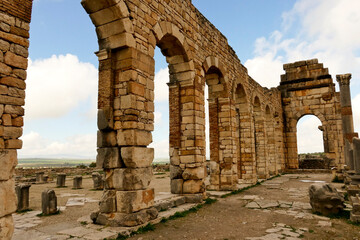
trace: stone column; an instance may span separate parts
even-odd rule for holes
[[[354,133],[353,119],[352,112],[351,99],[350,88],[350,84],[351,74],[344,74],[342,75],[337,75],[336,77],[340,87],[340,97],[342,122],[342,126],[344,138],[344,144],[345,162],[351,170],[354,170],[354,163],[350,161],[350,152],[349,152],[352,142],[353,137],[358,137],[357,133]]]
[[[44,172],[37,172],[36,175],[36,183],[43,183],[44,181]]]
[[[73,189],[81,189],[82,187],[82,176],[74,176],[73,181]]]
[[[58,212],[57,203],[57,198],[54,190],[49,190],[47,189],[42,192],[42,214],[45,215],[49,215],[54,214]]]
[[[66,174],[62,173],[61,173],[57,175],[57,182],[56,186],[59,187],[66,187],[65,183],[66,181]]]
[[[104,186],[104,183],[103,178],[101,174],[97,172],[93,172],[92,174],[93,184],[93,188],[96,190],[103,190]]]
[[[24,211],[29,210],[29,190],[31,186],[32,185],[26,184],[21,184],[17,186],[16,186],[15,190],[17,195],[18,202],[17,207],[17,211]]]

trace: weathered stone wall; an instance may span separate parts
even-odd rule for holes
[[[302,61],[284,65],[284,69],[287,74],[282,75],[280,87],[282,94],[282,101],[284,108],[285,122],[287,165],[288,168],[298,168],[298,161],[296,129],[298,120],[305,115],[313,115],[319,118],[322,124],[319,128],[323,131],[324,147],[324,151],[327,158],[334,159],[335,164],[340,167],[344,164],[344,150],[340,102],[340,94],[335,91],[335,85],[327,68],[323,68],[323,64],[318,63],[317,59]]]
[[[29,40],[29,26],[32,2],[31,0],[5,0],[0,3],[0,167],[0,239],[10,239],[14,228],[11,214],[16,211],[16,206],[15,183],[13,179],[15,166],[17,165],[17,149],[22,148],[22,141],[18,139],[22,134],[23,119],[24,111],[23,107],[25,95],[25,85]]]

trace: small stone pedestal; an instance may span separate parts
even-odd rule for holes
[[[17,186],[16,186],[15,190],[17,195],[18,201],[17,207],[17,211],[20,211],[18,212],[29,210],[29,188],[32,186],[28,184],[22,184]]]
[[[44,181],[44,172],[37,172],[36,175],[36,183],[43,183]]]
[[[66,187],[65,183],[66,179],[66,174],[61,173],[57,175],[57,180],[56,187]]]
[[[103,190],[104,188],[104,182],[103,178],[101,174],[97,172],[93,172],[92,174],[93,184],[94,187],[92,187],[96,190]]]
[[[82,176],[74,176],[73,181],[73,189],[81,189],[82,187]]]
[[[357,195],[358,194],[360,194],[360,187],[357,185],[348,185],[347,187],[346,185],[346,190],[348,194],[348,196],[353,196],[353,197]]]
[[[42,214],[44,215],[48,215],[55,214],[58,212],[57,203],[57,198],[54,190],[44,190],[42,193]]]

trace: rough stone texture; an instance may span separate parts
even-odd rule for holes
[[[117,203],[117,211],[123,213],[130,213],[139,211],[153,206],[154,204],[154,189],[146,189],[148,190],[128,191],[117,191],[116,194]]]
[[[93,172],[92,174],[93,184],[93,188],[96,190],[103,190],[104,188],[104,181],[103,177],[100,173],[96,172]]]
[[[42,172],[38,172],[37,174],[36,172],[36,182],[39,183],[43,183],[44,181],[44,174],[46,173]]]
[[[14,171],[17,164],[17,155],[16,150],[1,150],[0,148],[0,181],[8,180],[9,179],[14,175]]]
[[[0,218],[0,239],[9,240],[10,240],[13,234],[14,230],[14,224],[13,219],[11,215],[7,215],[7,216]]]
[[[110,213],[115,212],[117,211],[116,202],[116,191],[114,190],[105,190],[103,195],[101,199],[99,204],[101,213]]]
[[[336,214],[343,210],[344,206],[344,197],[340,194],[339,194],[334,186],[330,184],[324,184],[326,183],[322,184],[314,184],[309,187],[309,191],[310,203],[312,207],[312,211],[315,212],[321,213],[323,215],[328,216],[332,214]]]
[[[29,190],[31,186],[32,185],[26,184],[21,184],[17,186],[16,187],[15,189],[16,193],[18,202],[17,203],[17,211],[25,211],[29,209]]]
[[[13,179],[5,181],[0,181],[0,218],[4,216],[8,215],[16,211],[17,199],[15,193],[15,183]]]
[[[151,164],[154,158],[154,149],[152,148],[131,147],[124,147],[122,148],[121,149],[121,157],[124,162],[125,166],[129,168],[142,168],[151,166]]]
[[[62,173],[61,173],[57,175],[56,187],[65,187],[66,185],[65,186],[66,182],[66,174]]]
[[[124,190],[128,191],[146,189],[149,185],[151,180],[152,174],[152,167],[148,167],[146,168],[133,168],[135,169],[127,168],[119,168],[111,170],[106,170],[105,175],[105,188],[110,189]]]
[[[350,200],[352,206],[352,210],[350,216],[350,220],[353,222],[359,223],[360,221],[360,199],[358,194],[355,196],[351,196],[350,198],[351,202]]]
[[[352,158],[354,162],[354,167],[355,173],[359,175],[360,173],[360,139],[358,138],[353,138],[353,142],[352,140],[353,146],[353,158]]]
[[[57,203],[57,198],[54,190],[44,190],[42,193],[42,213],[45,215],[49,215],[54,214],[58,212]]]
[[[82,187],[82,176],[74,176],[73,179],[73,189],[81,189]]]

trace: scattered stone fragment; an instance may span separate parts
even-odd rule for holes
[[[321,213],[323,215],[327,216],[331,214],[336,214],[343,210],[344,206],[344,197],[338,193],[335,187],[331,184],[324,184],[318,183],[310,186],[309,189],[310,203],[312,207],[312,211],[315,212]]]

